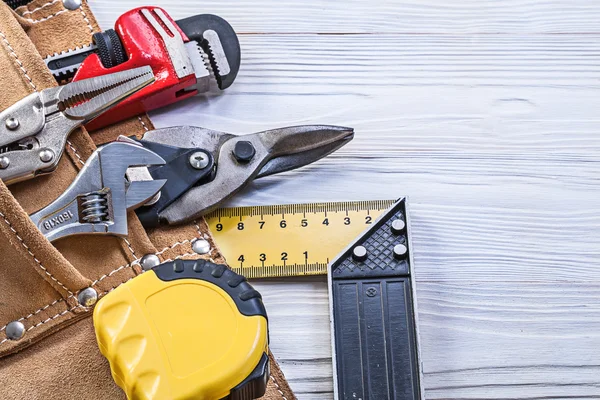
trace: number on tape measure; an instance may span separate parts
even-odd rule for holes
[[[329,260],[339,253],[346,245],[377,219],[395,201],[391,200],[342,202],[227,208],[218,210],[205,217],[223,254],[237,272],[249,277],[267,277],[313,275],[325,274]]]

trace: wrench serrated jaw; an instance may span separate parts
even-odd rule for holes
[[[217,86],[218,84],[210,63],[208,56],[196,41],[192,40],[192,41],[185,43],[185,47],[192,64],[196,78],[196,84],[194,88],[199,93],[205,93],[210,91],[212,85]]]
[[[85,58],[96,51],[96,47],[93,43],[86,46],[76,47],[60,53],[55,53],[46,57],[44,60],[48,68],[58,81],[66,80],[73,77],[75,73]]]
[[[222,44],[218,34],[213,30],[208,30],[204,32],[204,38],[207,43],[206,50],[210,57],[216,75],[220,76],[224,76],[229,74],[231,70],[229,63]]]

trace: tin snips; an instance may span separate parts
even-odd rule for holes
[[[167,179],[158,199],[135,210],[146,228],[162,224],[178,224],[195,219],[217,208],[255,179],[305,166],[339,149],[353,138],[354,129],[344,127],[323,125],[305,125],[277,129],[239,136],[192,126],[171,127],[147,132],[139,143],[145,148],[161,156],[166,162],[161,166],[129,170],[131,180]],[[127,142],[133,139],[121,138]]]

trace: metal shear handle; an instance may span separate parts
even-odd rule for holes
[[[212,180],[191,188],[175,201],[159,213],[160,220],[172,224],[186,222],[214,210],[254,179],[307,165],[329,154],[343,146],[353,138],[353,129],[344,127],[307,125],[266,131],[254,134],[238,136],[197,127],[175,127],[148,132],[144,137],[144,141],[166,144],[175,144],[179,147],[201,149],[210,154],[215,161],[216,171]]]

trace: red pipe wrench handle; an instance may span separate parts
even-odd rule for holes
[[[114,25],[128,60],[111,68],[104,67],[98,54],[91,54],[84,60],[74,77],[73,82],[142,66],[150,66],[156,78],[155,82],[148,86],[90,122],[86,127],[90,132],[109,125],[176,102],[197,94],[195,87],[197,81],[194,69],[184,45],[190,40],[170,16],[160,7],[141,7],[129,11],[121,16]]]

